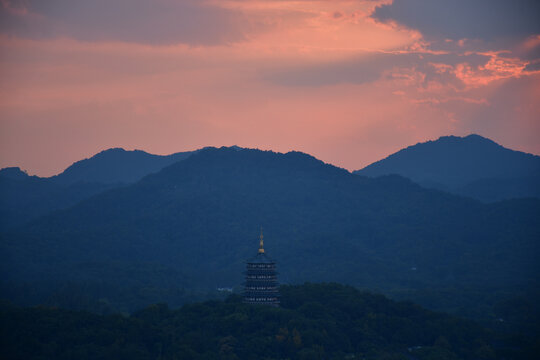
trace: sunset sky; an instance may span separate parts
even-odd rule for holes
[[[19,166],[32,174],[47,176],[60,172],[72,163],[110,147],[140,149],[160,155],[208,146],[238,146],[279,151],[299,150],[350,170],[359,169],[408,145],[446,135],[480,134],[513,149],[540,154],[540,1],[460,0],[328,0],[324,1],[254,0],[0,0],[0,167]]]

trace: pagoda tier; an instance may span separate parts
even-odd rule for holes
[[[246,278],[244,290],[244,303],[255,304],[262,304],[274,306],[279,306],[279,286],[277,280],[276,264],[272,259],[265,254],[263,246],[263,238],[261,232],[259,253],[253,258],[247,261],[246,270],[245,274]]]

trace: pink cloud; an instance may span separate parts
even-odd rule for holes
[[[539,110],[537,105],[538,73],[527,69],[535,60],[524,57],[537,47],[535,37],[502,53],[489,48],[489,44],[481,41],[427,41],[419,31],[378,23],[368,17],[379,2],[367,1],[245,1],[204,2],[204,11],[231,12],[239,16],[241,36],[223,41],[196,42],[185,33],[177,35],[172,42],[134,41],[113,33],[83,41],[76,33],[94,29],[63,28],[62,36],[0,35],[0,166],[21,165],[32,173],[51,176],[75,161],[109,147],[137,148],[163,154],[211,145],[236,145],[284,151],[295,149],[308,152],[326,161],[351,169],[357,169],[413,143],[449,134],[464,135],[474,131],[491,137],[507,146],[539,152],[530,137],[538,131]],[[42,11],[50,20],[61,16]],[[510,129],[515,118],[519,120],[518,129]],[[504,96],[508,91],[521,96]]]
[[[474,68],[465,63],[457,64],[454,71],[456,77],[468,86],[482,86],[498,80],[510,78],[518,78],[527,74],[525,73],[525,69],[529,62],[521,60],[517,58],[510,58],[502,57],[500,53],[493,52],[484,54],[490,56],[490,60],[484,65]]]

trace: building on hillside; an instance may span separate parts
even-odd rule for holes
[[[246,271],[245,273],[246,277],[244,291],[244,303],[255,304],[261,304],[275,306],[279,306],[279,286],[277,280],[276,263],[265,253],[262,229],[261,230],[259,248],[257,255],[247,261]]]

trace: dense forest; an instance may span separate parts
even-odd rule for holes
[[[382,296],[359,291],[351,287],[337,284],[305,284],[301,286],[281,286],[281,308],[242,304],[240,295],[231,295],[224,301],[212,301],[188,304],[175,311],[164,304],[153,305],[129,315],[116,314],[103,316],[81,311],[71,311],[47,307],[20,308],[4,303],[0,309],[0,342],[4,359],[267,359],[401,359],[405,360],[486,359],[534,359],[540,348],[532,339],[501,336],[470,321],[439,313],[431,312],[409,302],[394,302]]]

